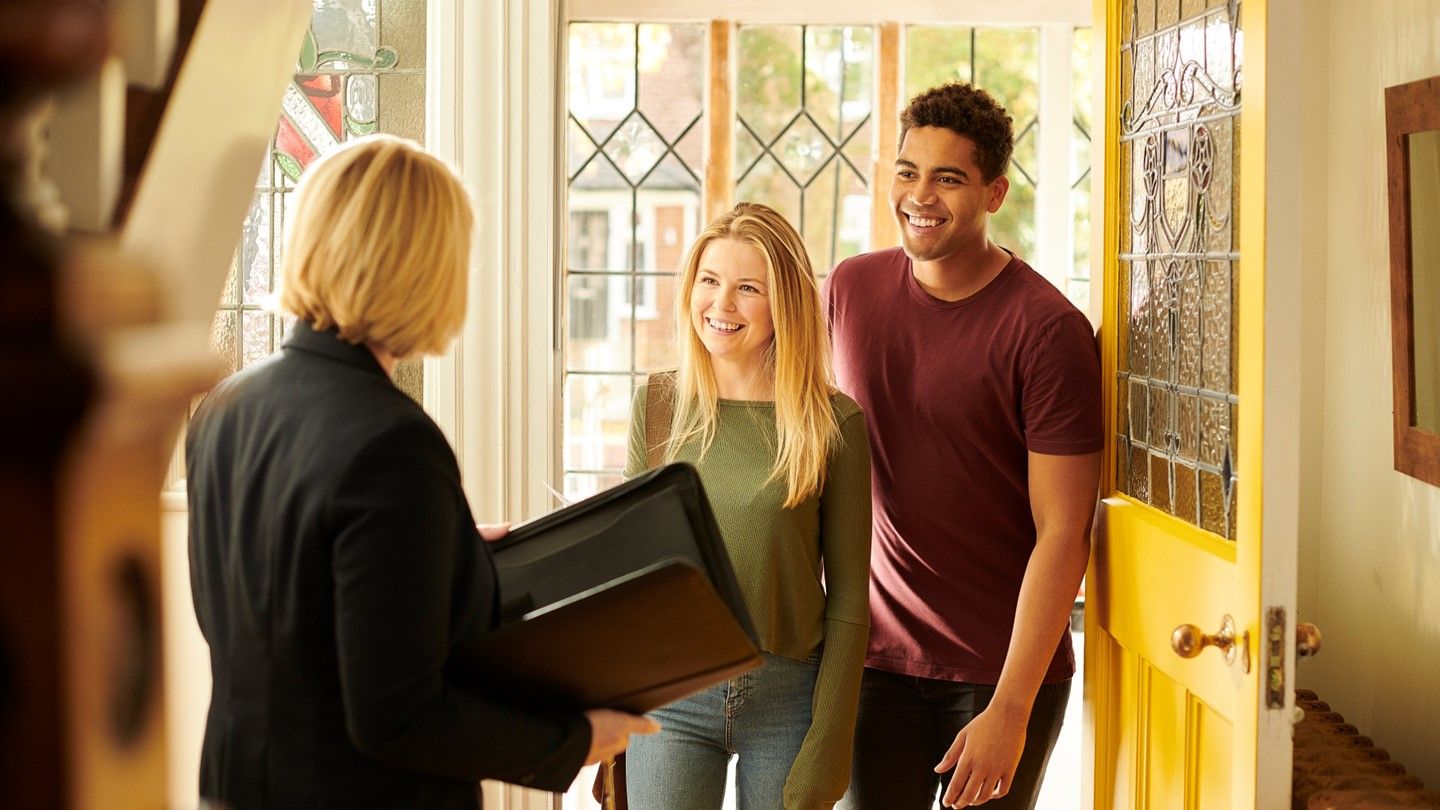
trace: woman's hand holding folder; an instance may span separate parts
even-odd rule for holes
[[[627,748],[631,734],[649,735],[660,732],[660,725],[648,717],[607,709],[591,709],[584,713],[591,726],[592,736],[589,751],[585,760],[586,765],[598,763],[615,757]]]
[[[502,539],[508,534],[510,527],[510,523],[489,524],[476,524],[476,528],[484,541],[489,542],[494,542]]]

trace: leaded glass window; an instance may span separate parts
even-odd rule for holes
[[[750,25],[739,29],[735,142],[735,199],[765,203],[785,215],[803,236],[817,273],[822,275],[841,260],[869,249],[871,226],[871,124],[874,63],[873,32],[869,27],[796,25]]]
[[[1010,188],[1001,209],[990,218],[990,238],[1025,259],[1036,256],[1036,186],[1038,181],[1039,103],[1039,32],[1033,28],[978,28],[951,26],[909,26],[906,31],[904,96],[906,100],[928,88],[947,82],[963,81],[987,90],[1004,106],[1013,119],[1014,147],[1008,174]]]
[[[677,363],[672,310],[675,279],[686,250],[701,226],[706,27],[698,24],[573,23],[569,27],[567,152],[568,224],[565,282],[567,339],[564,355],[563,434],[564,490],[569,499],[618,483],[625,462],[631,397],[635,381],[651,370],[672,367]]]
[[[567,24],[564,152],[566,187],[562,328],[562,487],[568,500],[619,482],[625,459],[633,388],[651,371],[675,366],[673,314],[676,272],[705,219],[741,200],[765,202],[785,214],[801,232],[819,276],[847,257],[881,246],[896,235],[876,220],[893,216],[884,202],[894,154],[879,155],[887,136],[892,150],[899,108],[918,90],[943,81],[972,80],[997,94],[1018,122],[1011,192],[991,227],[995,240],[1030,260],[1040,240],[1072,241],[1069,233],[1039,234],[1036,225],[1036,188],[1047,181],[1069,192],[1076,205],[1076,247],[1088,247],[1088,122],[1076,112],[1074,174],[1052,179],[1039,177],[1039,29],[813,24],[610,22],[573,21]],[[1048,274],[1083,305],[1088,292],[1087,253],[1072,259],[1062,244],[1053,251],[1064,260]],[[1089,99],[1088,54],[1076,56],[1075,109],[1083,112]],[[1057,121],[1071,112],[1062,102]]]
[[[294,79],[285,91],[276,134],[257,182],[255,199],[243,225],[240,243],[225,284],[212,333],[212,345],[234,373],[278,349],[292,320],[268,309],[267,301],[274,290],[289,196],[308,165],[347,139],[376,131],[424,141],[425,55],[426,0],[315,0],[312,22],[297,59]],[[422,365],[418,358],[400,362],[396,372],[397,384],[418,402],[422,391]]]
[[[1122,17],[1120,143],[1119,319],[1117,378],[1117,485],[1124,493],[1222,536],[1234,539],[1237,328],[1240,92],[1242,80],[1240,34],[1241,3],[1234,0],[1135,0],[1125,3]]]

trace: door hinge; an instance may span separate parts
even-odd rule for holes
[[[1282,607],[1271,607],[1266,611],[1265,648],[1266,705],[1270,709],[1283,709],[1286,701],[1285,656],[1286,610]]]

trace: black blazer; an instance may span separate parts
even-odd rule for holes
[[[413,807],[478,807],[477,779],[491,778],[554,791],[564,790],[575,776],[590,745],[589,725],[579,713],[538,714],[457,683],[449,667],[451,652],[496,627],[498,596],[493,560],[473,524],[453,452],[434,422],[390,381],[368,349],[314,330],[302,320],[277,355],[226,380],[207,397],[191,422],[186,440],[191,578],[198,623],[210,648],[213,689],[202,754],[200,796],[232,808]]]

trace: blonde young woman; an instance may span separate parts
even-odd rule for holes
[[[210,651],[213,687],[201,758],[200,796],[216,806],[287,808],[344,807],[477,808],[477,780],[491,778],[562,791],[582,766],[623,750],[629,732],[653,732],[653,722],[623,713],[526,707],[457,679],[448,664],[451,654],[497,626],[495,566],[470,514],[453,451],[431,418],[391,382],[398,358],[446,350],[464,321],[472,212],[461,183],[445,165],[410,141],[376,135],[350,142],[309,168],[297,190],[282,265],[281,307],[298,318],[280,352],[221,383],[204,401],[190,424],[186,442],[191,578],[197,619]]]
[[[664,729],[654,737],[634,739],[627,757],[627,789],[631,808],[720,808],[730,756],[737,756],[737,797],[740,810],[831,807],[848,785],[858,691],[868,635],[868,574],[870,531],[870,471],[865,419],[857,404],[832,386],[825,323],[811,266],[800,236],[780,214],[762,204],[742,203],[709,225],[690,248],[680,281],[676,309],[681,361],[672,379],[651,381],[673,392],[672,416],[662,458],[689,462],[698,467],[760,639],[765,664],[759,669],[652,713]],[[627,476],[646,468],[646,387],[635,398]]]

